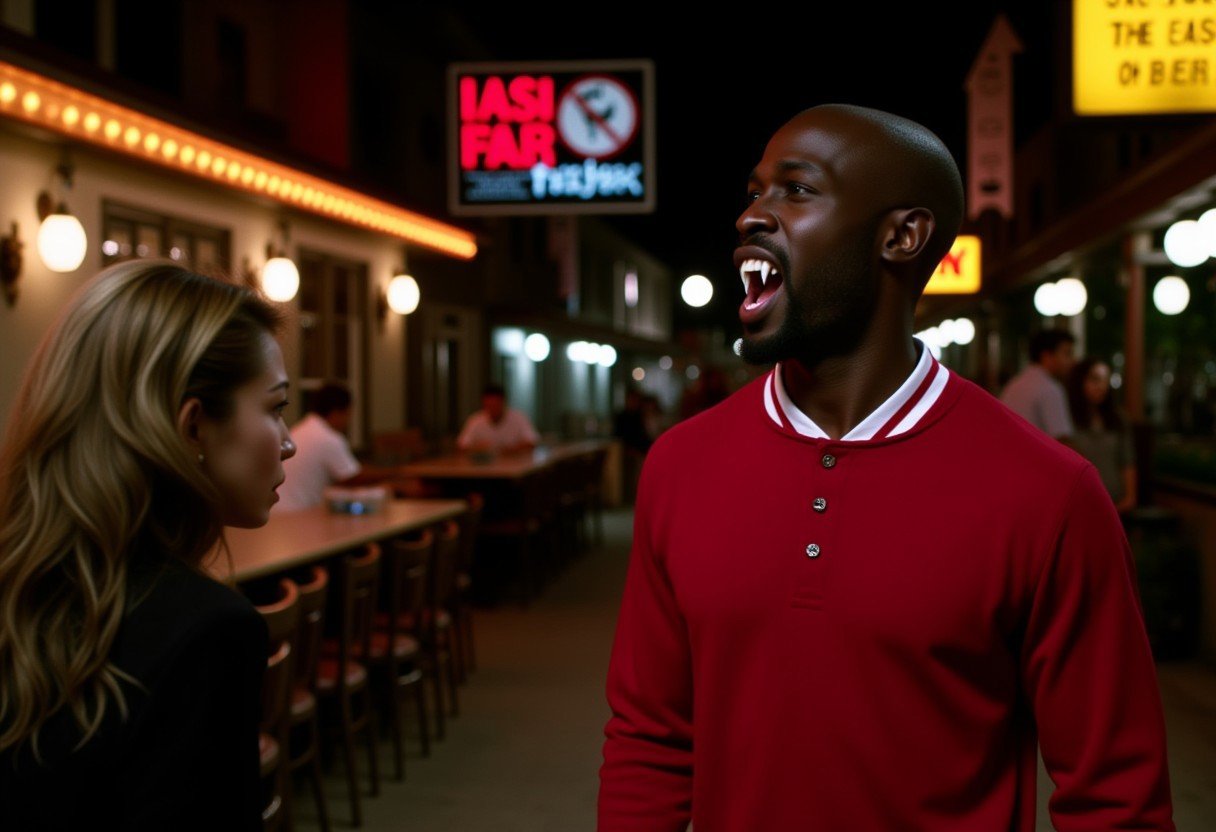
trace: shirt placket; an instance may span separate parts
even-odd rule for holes
[[[801,496],[803,521],[800,525],[804,538],[797,543],[800,549],[792,553],[799,561],[791,604],[798,609],[822,610],[827,577],[834,560],[838,555],[836,531],[844,480],[848,463],[847,454],[839,446],[825,445],[820,452],[813,474],[808,478],[807,491]]]

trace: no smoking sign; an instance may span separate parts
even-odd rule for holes
[[[615,78],[602,75],[590,75],[578,79],[569,85],[560,97],[557,110],[557,125],[559,138],[571,151],[581,156],[598,160],[610,158],[617,155],[630,145],[637,133],[640,121],[638,103],[632,91]]]
[[[649,213],[655,208],[654,66],[650,60],[619,60],[449,64],[449,138],[449,207],[453,214],[482,215]]]

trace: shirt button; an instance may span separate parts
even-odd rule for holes
[[[810,543],[806,548],[806,553],[808,557],[813,558],[817,558],[820,554],[820,548],[818,544]]]
[[[836,457],[831,454],[824,454],[821,461],[824,468],[829,469],[833,468],[837,462]]]
[[[825,498],[819,497],[821,498],[815,498],[813,502],[813,509],[817,512],[825,512],[827,507],[827,502]]]

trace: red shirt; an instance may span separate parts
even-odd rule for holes
[[[1091,464],[1018,418],[984,391],[952,373],[912,428],[856,442],[804,436],[772,412],[770,374],[660,437],[647,458],[639,491],[631,559],[608,679],[609,719],[601,775],[599,830],[682,832],[692,818],[696,832],[719,830],[970,830],[1032,832],[1035,825],[1036,739],[1055,784],[1050,813],[1058,830],[1173,829],[1162,714],[1154,669],[1137,599],[1130,550],[1114,507]]]

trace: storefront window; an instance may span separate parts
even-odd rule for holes
[[[351,444],[360,445],[368,434],[368,404],[370,395],[366,362],[368,351],[367,265],[317,251],[301,249],[299,253],[300,287],[299,308],[301,358],[301,380],[303,410],[309,410],[311,394],[327,381],[339,381],[347,385],[354,397],[354,416],[351,429]]]
[[[174,260],[200,273],[225,278],[230,278],[230,231],[208,225],[107,200],[103,204],[103,238],[101,249],[103,266],[137,257],[162,257]]]

